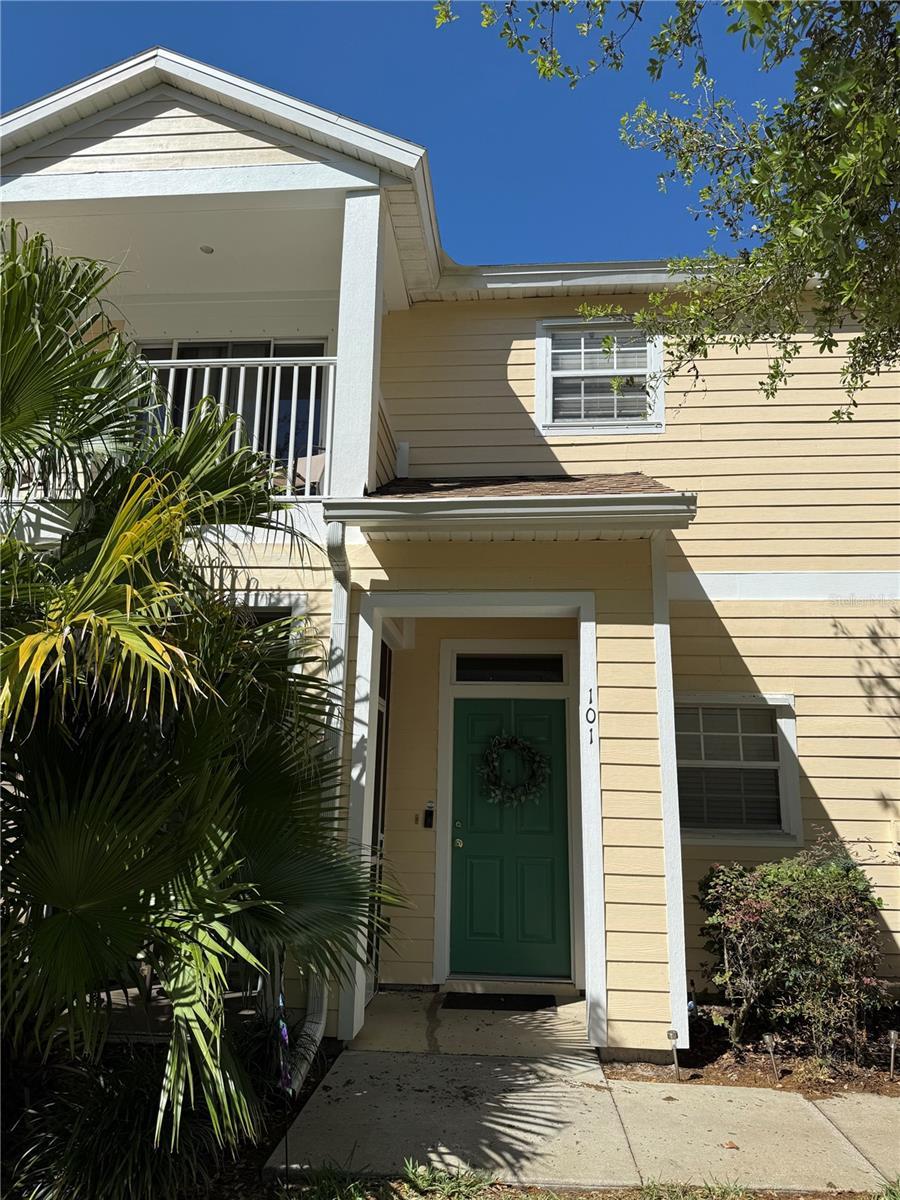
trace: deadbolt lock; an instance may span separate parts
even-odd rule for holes
[[[464,844],[462,838],[456,838],[454,841],[454,846],[457,848],[462,848]]]

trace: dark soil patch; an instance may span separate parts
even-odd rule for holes
[[[813,1100],[857,1092],[900,1097],[900,1051],[897,1056],[897,1069],[894,1081],[889,1079],[889,1046],[886,1027],[878,1029],[864,1047],[857,1064],[849,1060],[825,1063],[815,1058],[807,1047],[787,1039],[776,1039],[774,1050],[777,1082],[769,1054],[762,1042],[749,1044],[738,1051],[729,1046],[726,1031],[712,1019],[723,1010],[710,1005],[700,1007],[691,1024],[691,1049],[679,1052],[681,1081],[685,1083],[779,1089],[800,1093]],[[640,1082],[674,1082],[674,1066],[636,1062],[632,1063],[603,1063],[607,1078]]]

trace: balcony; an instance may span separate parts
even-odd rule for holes
[[[160,358],[150,348],[144,352],[152,364],[163,399],[162,419],[166,428],[185,429],[197,405],[212,400],[223,417],[232,412],[238,419],[233,448],[246,443],[269,458],[276,495],[290,501],[314,499],[329,494],[333,429],[335,358],[319,356],[218,357]]]

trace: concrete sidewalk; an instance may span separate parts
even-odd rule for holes
[[[357,1050],[342,1053],[268,1163],[268,1170],[292,1176],[330,1164],[377,1176],[399,1176],[406,1158],[453,1169],[463,1166],[489,1171],[498,1182],[531,1186],[592,1188],[634,1186],[653,1180],[687,1183],[732,1183],[750,1188],[808,1191],[874,1191],[900,1176],[900,1100],[858,1094],[811,1103],[799,1095],[766,1089],[607,1081],[592,1055],[574,1048],[542,1057]]]

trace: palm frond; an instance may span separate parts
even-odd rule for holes
[[[41,612],[6,629],[0,657],[0,726],[15,725],[28,705],[32,721],[38,711],[45,682],[53,680],[55,701],[62,713],[85,694],[104,705],[119,696],[129,709],[149,710],[155,704],[162,715],[168,702],[174,705],[203,691],[196,662],[165,632],[185,593],[155,569],[173,543],[177,545],[185,520],[185,500],[152,477],[133,479],[132,486],[88,568],[81,576],[44,591]]]
[[[2,287],[4,419],[0,437],[0,473],[30,471],[67,480],[72,496],[62,537],[38,547],[10,534],[1,543],[0,720],[5,795],[2,1019],[15,1053],[101,1058],[110,1012],[104,990],[131,986],[137,959],[151,967],[171,1008],[171,1031],[155,1129],[175,1146],[185,1109],[204,1108],[218,1143],[234,1145],[257,1128],[252,1089],[229,1051],[223,1024],[228,968],[238,962],[260,972],[289,947],[304,969],[340,975],[383,895],[360,847],[348,846],[340,813],[339,766],[323,749],[336,698],[327,683],[322,646],[303,618],[255,624],[225,595],[235,546],[251,527],[291,535],[273,497],[269,463],[240,443],[237,419],[201,402],[182,432],[155,426],[159,395],[148,369],[112,328],[101,297],[113,274],[102,264],[56,256],[43,237],[29,239],[14,223],[5,227]]]
[[[28,237],[14,220],[2,225],[2,274],[0,278],[0,380],[3,398],[3,419],[0,431],[0,466],[7,481],[22,474],[54,480],[57,486],[79,486],[95,462],[130,445],[136,433],[135,412],[150,396],[153,382],[146,365],[126,346],[100,300],[115,274],[105,263],[56,255],[43,233]]]

